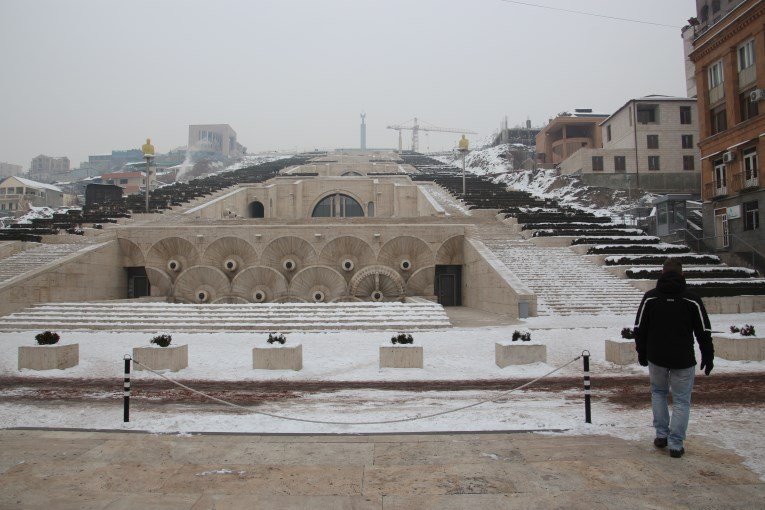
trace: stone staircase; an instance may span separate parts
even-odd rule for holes
[[[66,244],[43,244],[33,247],[4,259],[0,260],[0,284],[6,281],[38,268],[43,267],[61,258],[75,253],[89,245],[82,243],[68,243]]]
[[[402,330],[446,328],[452,326],[441,304],[427,302],[400,302],[296,303],[237,304],[206,304],[202,305],[123,301],[91,303],[54,303],[38,305],[0,319],[0,331],[41,330],[77,330],[207,332],[234,330],[262,331],[327,330],[353,330],[357,329]]]

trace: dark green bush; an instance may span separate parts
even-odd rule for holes
[[[53,345],[57,343],[60,339],[60,337],[56,332],[47,331],[38,334],[34,337],[39,345]]]
[[[635,330],[630,327],[626,327],[621,330],[621,334],[622,338],[627,339],[634,339],[635,337]]]
[[[410,334],[400,333],[391,338],[391,343],[395,345],[396,344],[413,344],[413,336]]]
[[[531,340],[531,336],[530,332],[523,332],[523,333],[517,330],[515,330],[512,335],[512,341],[514,342],[519,340],[524,341],[529,341]]]
[[[286,338],[284,334],[273,333],[269,333],[269,335],[267,341],[269,344],[278,343],[282,344],[282,345],[286,343]]]
[[[150,342],[161,347],[167,347],[171,344],[172,339],[171,335],[166,334],[162,334],[152,338]]]

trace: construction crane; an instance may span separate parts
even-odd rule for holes
[[[397,130],[399,135],[398,150],[402,151],[402,130],[412,130],[412,152],[418,152],[419,146],[419,131],[432,132],[442,132],[468,134],[476,134],[476,132],[467,129],[447,128],[438,127],[428,123],[424,123],[428,126],[420,126],[417,117],[403,124],[400,124],[387,126],[387,129]],[[412,125],[408,125],[411,121]]]

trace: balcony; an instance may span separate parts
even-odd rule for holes
[[[719,182],[712,182],[704,184],[704,195],[705,199],[712,199],[724,196],[728,194],[728,186]]]
[[[713,105],[720,101],[724,98],[724,88],[723,83],[717,86],[709,89],[709,105]]]
[[[756,68],[753,64],[749,67],[741,70],[738,75],[738,82],[739,90],[742,90],[756,81]]]
[[[747,177],[744,172],[739,172],[731,176],[730,183],[731,192],[737,192],[745,190],[748,190],[759,187],[759,179],[757,173],[750,173],[749,178],[745,178]]]

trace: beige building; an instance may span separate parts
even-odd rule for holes
[[[660,193],[677,192],[696,194],[700,192],[700,152],[698,148],[699,125],[695,99],[653,95],[629,101],[600,124],[602,148],[591,149],[583,148],[560,164],[561,174],[581,174],[587,184],[622,189],[641,189]]]
[[[19,175],[23,173],[23,169],[22,165],[18,165],[2,162],[0,162],[0,178],[11,177],[9,176]]]
[[[246,148],[237,142],[237,134],[228,124],[210,124],[206,125],[189,125],[188,150],[192,152],[201,152],[211,153],[226,158],[237,158],[241,156],[246,152]]]
[[[134,194],[142,192],[145,188],[145,172],[139,171],[127,171],[123,172],[104,173],[100,176],[101,184],[117,185],[123,188],[126,194]],[[151,189],[156,189],[156,173],[152,168],[151,177]]]
[[[536,136],[536,144],[537,162],[540,168],[554,168],[582,148],[595,148],[601,146],[601,133],[599,127],[600,122],[608,117],[603,114],[593,113],[591,109],[575,109],[573,114],[568,112],[562,113],[548,123]]]
[[[24,178],[16,176],[11,176],[0,182],[0,214],[10,214],[15,215],[26,210],[28,205],[37,206],[60,207],[64,204],[65,196],[61,189],[53,185],[37,182]]]

